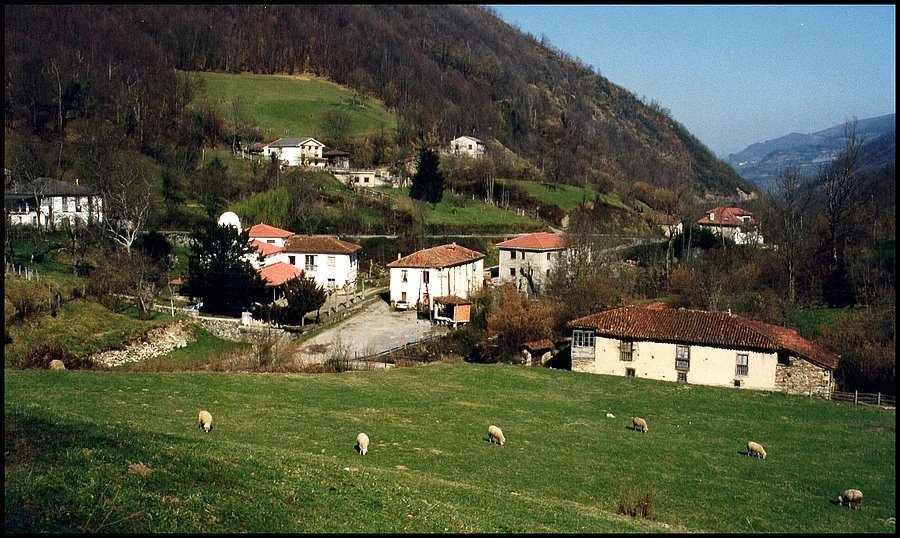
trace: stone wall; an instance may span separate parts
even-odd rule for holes
[[[789,365],[784,365],[780,363],[776,366],[775,379],[776,389],[789,393],[814,396],[830,397],[833,386],[833,377],[831,371],[796,357],[789,357]]]

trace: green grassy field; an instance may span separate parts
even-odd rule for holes
[[[697,386],[517,366],[452,363],[391,370],[322,375],[120,373],[75,371],[5,371],[5,528],[7,532],[793,532],[812,533],[895,532],[895,413],[891,411],[773,393]],[[652,493],[653,521],[616,514],[619,497]],[[836,495],[849,486],[861,489],[866,496],[860,512],[835,506]],[[747,440],[761,441],[769,452],[766,461],[744,456]],[[196,428],[197,413],[202,407],[213,412],[214,428],[208,435]],[[487,425],[501,426],[508,442],[502,447],[487,442]],[[372,439],[368,456],[359,456],[352,445],[361,430]],[[628,428],[631,414],[646,417],[651,431],[643,435]]]
[[[383,126],[388,133],[396,129],[396,118],[385,109],[382,103],[371,99],[360,98],[350,91],[334,83],[308,75],[289,76],[192,72],[191,76],[197,76],[204,83],[205,91],[201,97],[206,99],[227,118],[233,117],[235,102],[251,122],[270,134],[273,138],[317,136],[322,115],[329,110],[343,110],[351,116],[350,133],[352,137],[375,133]]]

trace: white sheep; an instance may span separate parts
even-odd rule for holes
[[[767,455],[766,451],[761,444],[751,441],[747,442],[747,456],[755,455],[760,458],[765,459]]]
[[[606,415],[607,418],[614,419],[615,417],[616,416],[611,413],[607,412]]]
[[[369,438],[367,434],[360,432],[356,439],[356,447],[360,455],[366,455],[368,450],[369,442]]]
[[[645,433],[649,430],[647,423],[643,418],[637,417],[632,417],[633,429],[635,430],[639,430]]]
[[[489,441],[492,443],[496,440],[501,447],[505,442],[505,438],[503,432],[499,427],[492,425],[491,424],[488,428]]]
[[[198,423],[199,428],[206,432],[210,432],[212,428],[212,416],[207,410],[203,410],[199,412],[198,418],[199,424]]]
[[[50,361],[48,368],[52,370],[66,370],[65,364],[61,360],[57,359],[53,359],[55,360]]]
[[[838,496],[838,502],[842,507],[845,502],[849,506],[859,509],[863,498],[863,494],[860,490],[856,489],[848,489],[843,492],[843,494]]]

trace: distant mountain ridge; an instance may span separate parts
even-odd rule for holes
[[[844,122],[832,127],[808,134],[792,133],[772,140],[752,144],[742,151],[728,155],[724,160],[731,165],[740,176],[756,185],[763,191],[771,190],[773,181],[788,167],[796,167],[810,175],[815,173],[820,165],[830,161],[844,148]],[[864,167],[879,167],[895,161],[895,134],[896,124],[895,113],[871,118],[857,120],[857,134],[863,139],[862,160]]]

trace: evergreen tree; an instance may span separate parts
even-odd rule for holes
[[[303,324],[303,319],[306,313],[319,309],[325,302],[327,294],[321,286],[317,285],[313,277],[308,277],[303,273],[285,283],[285,298],[288,305],[278,313],[278,322],[288,324]]]
[[[442,173],[439,169],[440,160],[438,154],[434,151],[423,147],[419,154],[417,170],[412,179],[412,183],[410,193],[411,198],[425,201],[434,205],[441,201],[445,185],[445,179]]]
[[[245,307],[261,298],[265,288],[263,279],[249,261],[249,257],[258,253],[249,245],[249,230],[241,232],[229,225],[221,225],[211,222],[196,233],[191,239],[191,252],[188,265],[188,284],[191,296],[203,298],[203,311],[211,313],[225,313],[240,307]]]

